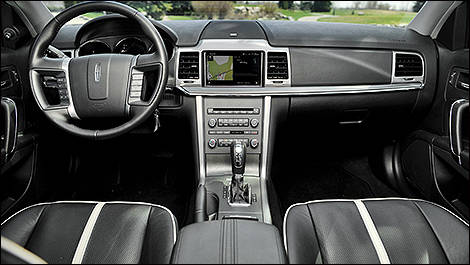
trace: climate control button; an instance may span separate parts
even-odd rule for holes
[[[215,127],[217,123],[216,119],[210,119],[208,122],[209,127],[214,128]]]
[[[213,139],[210,139],[208,142],[209,147],[211,148],[215,148],[217,145],[217,140]]]
[[[255,139],[250,140],[250,146],[254,149],[256,149],[258,147],[259,143],[259,142],[258,140],[254,138]]]

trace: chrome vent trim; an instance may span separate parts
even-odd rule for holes
[[[288,57],[286,52],[268,52],[267,59],[267,79],[273,79],[277,80],[278,79],[285,80],[289,79],[289,74]]]
[[[401,52],[393,51],[392,66],[392,78],[391,83],[404,83],[419,82],[424,83],[424,78],[425,66],[423,57],[419,53],[409,52]],[[416,57],[420,59],[421,66],[414,65],[415,69],[419,69],[421,70],[420,74],[414,74],[404,75],[401,71],[397,71],[397,67],[403,66],[401,61],[397,63],[397,60],[406,60],[406,57],[409,57],[409,61],[414,59],[411,57]],[[416,64],[416,62],[408,62],[412,64]],[[413,71],[412,69],[407,71]]]
[[[188,80],[186,79],[192,80],[196,80],[200,78],[199,73],[199,69],[200,65],[199,60],[199,52],[195,51],[196,52],[182,52],[179,54],[178,65],[178,78]]]

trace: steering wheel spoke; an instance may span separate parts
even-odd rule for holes
[[[142,71],[146,71],[153,70],[157,67],[163,64],[163,63],[166,58],[164,58],[157,52],[153,52],[155,53],[138,55],[136,57],[136,63],[135,68],[136,68]]]
[[[59,71],[63,70],[63,66],[70,58],[66,57],[58,58],[41,57],[31,61],[31,69],[34,70],[40,70],[44,71],[48,70],[53,71]]]
[[[33,93],[41,109],[45,111],[61,109],[66,109],[66,110],[71,118],[79,119],[74,107],[71,92],[69,72],[69,64],[71,59],[67,57],[59,58],[51,58],[43,57],[33,61],[30,71],[31,86],[38,89],[33,89]]]

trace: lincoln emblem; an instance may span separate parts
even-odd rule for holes
[[[94,78],[95,82],[99,82],[101,78],[101,63],[97,63],[95,66],[94,74]]]

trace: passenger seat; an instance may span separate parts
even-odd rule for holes
[[[451,212],[436,204],[420,200],[396,198],[380,199],[346,200],[322,200],[292,205],[287,211],[284,220],[284,243],[290,263],[402,263],[469,263],[469,233],[468,224]]]

